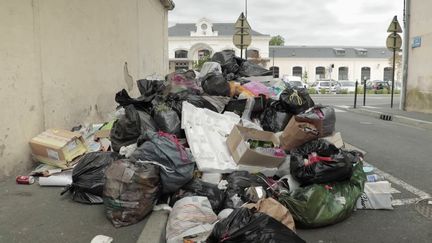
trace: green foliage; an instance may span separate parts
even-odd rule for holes
[[[373,90],[367,90],[367,94],[375,94],[377,93]]]
[[[269,42],[269,45],[272,46],[283,46],[285,42],[285,40],[282,36],[278,35],[277,36],[273,36]]]
[[[396,90],[395,88],[394,93],[395,94],[400,94],[401,91],[400,90]]]
[[[364,92],[363,86],[358,86],[357,89],[357,94],[363,94]]]
[[[204,63],[210,61],[211,59],[209,55],[207,55],[205,56],[199,60],[194,62],[193,67],[195,70],[200,71]]]
[[[341,89],[340,92],[340,94],[348,94],[348,90],[346,89]]]
[[[308,74],[306,70],[303,75],[302,80],[307,83],[308,79]]]
[[[389,94],[390,93],[388,89],[384,88],[382,91],[382,94]]]
[[[320,89],[320,94],[326,94],[327,92],[328,91],[324,89]]]
[[[315,88],[309,88],[308,91],[309,94],[316,94],[317,92]]]

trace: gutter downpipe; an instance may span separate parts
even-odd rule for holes
[[[410,26],[411,4],[411,0],[404,0],[404,35],[403,56],[403,72],[402,89],[400,97],[400,107],[398,107],[402,110],[406,110],[406,99],[407,93],[408,71],[409,50],[410,36]]]

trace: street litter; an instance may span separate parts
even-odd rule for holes
[[[295,232],[295,228],[312,228],[335,224],[349,217],[355,208],[380,209],[391,209],[391,198],[389,194],[389,184],[377,176],[363,172],[363,155],[359,152],[346,150],[340,133],[335,131],[336,115],[332,107],[315,104],[305,88],[292,88],[281,80],[271,76],[272,72],[251,62],[235,56],[231,51],[214,53],[211,61],[204,63],[200,73],[190,70],[178,70],[162,78],[154,76],[136,81],[141,96],[134,98],[124,89],[116,93],[114,99],[119,105],[109,121],[100,124],[80,125],[73,128],[73,132],[57,129],[49,129],[29,142],[36,160],[45,164],[31,173],[39,178],[40,186],[65,186],[63,193],[70,192],[74,201],[89,204],[104,204],[106,218],[117,228],[137,223],[158,209],[170,211],[166,232],[166,242],[304,242]]]

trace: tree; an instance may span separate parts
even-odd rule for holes
[[[305,71],[302,78],[304,82],[306,82],[307,84],[308,80],[308,73],[309,72]]]
[[[285,41],[283,37],[279,35],[275,36],[273,36],[269,42],[269,45],[272,46],[283,46],[285,42]]]
[[[193,67],[195,70],[200,71],[204,63],[210,61],[211,59],[210,55],[206,55],[204,56],[197,61],[194,62]]]

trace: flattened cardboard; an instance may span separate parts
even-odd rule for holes
[[[252,149],[250,149],[247,143],[247,139],[251,139],[265,141],[271,141],[275,146],[279,146],[279,140],[274,133],[264,131],[260,131],[255,129],[250,128],[246,128],[239,125],[235,125],[226,141],[230,152],[234,160],[238,164],[242,164],[246,165],[259,166],[270,168],[278,167],[285,159],[285,157],[279,157],[261,154]]]

